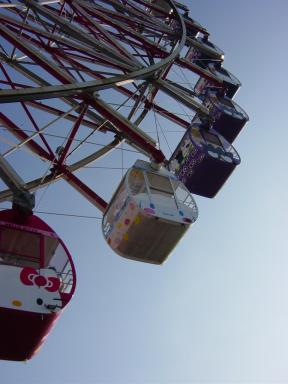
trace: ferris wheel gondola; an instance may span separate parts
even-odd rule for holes
[[[213,129],[219,133],[231,144],[236,138],[249,119],[249,118],[245,111],[233,100],[226,96],[217,96],[217,92],[213,91],[208,91],[204,100],[203,104],[208,108],[210,112],[210,116],[214,119],[212,126]]]
[[[203,100],[205,97],[207,90],[213,89],[218,95],[223,95],[223,94],[227,97],[232,99],[234,97],[241,85],[241,83],[236,76],[226,69],[219,62],[203,63],[202,61],[201,65],[197,65],[201,71],[202,68],[204,76],[199,78],[199,79],[195,86],[194,90],[197,96]],[[215,86],[215,82],[219,82]]]
[[[187,39],[188,44],[190,47],[185,57],[186,60],[193,62],[197,65],[201,66],[206,64],[210,61],[222,62],[224,59],[224,52],[207,38],[208,37],[202,36],[204,37],[199,36],[193,38]]]
[[[171,157],[169,163],[170,170],[176,174],[179,180],[183,182],[190,192],[206,197],[211,198],[215,196],[232,173],[236,166],[240,164],[240,158],[237,152],[231,144],[221,135],[212,128],[207,128],[207,124],[202,122],[197,116],[191,123],[191,125],[183,137],[175,151]]]
[[[104,213],[102,227],[105,238],[110,247],[121,256],[135,260],[157,264],[162,264],[187,230],[191,224],[195,222],[198,216],[198,209],[192,196],[182,183],[172,174],[165,169],[158,169],[143,161],[138,160],[123,179],[109,204],[106,212]]]
[[[59,237],[45,222],[35,215],[30,215],[25,218],[15,209],[0,211],[0,336],[1,340],[0,349],[0,359],[22,361],[30,359],[40,348],[64,309],[71,299],[75,289],[76,281],[75,270],[72,259],[65,245]]]

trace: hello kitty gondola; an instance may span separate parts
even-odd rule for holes
[[[206,124],[201,122],[201,120],[196,116],[191,123],[190,127],[184,135],[169,161],[169,169],[183,182],[190,192],[206,197],[211,198],[215,196],[229,177],[235,168],[240,162],[240,158],[237,152],[227,140],[213,129],[208,129]]]
[[[177,178],[164,168],[157,170],[153,168],[146,162],[138,160],[125,176],[114,195],[104,215],[102,225],[104,237],[111,248],[118,254],[126,258],[154,264],[162,264],[189,227],[197,219],[198,213],[196,203],[187,189]]]
[[[75,289],[76,279],[75,271],[71,257],[64,244],[55,232],[44,222],[38,217],[32,214],[24,218],[15,209],[0,211],[0,341],[0,359],[19,361],[30,359],[39,349],[72,296]]]
[[[217,92],[209,91],[204,100],[203,105],[207,107],[210,112],[210,115],[214,120],[212,127],[214,129],[219,133],[230,143],[232,143],[238,135],[249,119],[249,118],[245,111],[236,103],[232,100],[227,97],[223,97],[217,96]]]

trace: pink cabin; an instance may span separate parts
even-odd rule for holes
[[[21,361],[30,359],[40,348],[65,307],[71,299],[75,289],[76,279],[75,269],[70,255],[65,245],[55,232],[37,216],[31,215],[21,221],[18,212],[12,209],[0,212],[0,341],[0,359],[7,360]]]

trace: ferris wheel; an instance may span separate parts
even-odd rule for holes
[[[72,259],[66,247],[56,233],[45,223],[32,213],[34,206],[34,192],[60,180],[65,180],[103,213],[102,231],[107,244],[118,254],[126,258],[157,264],[163,263],[177,243],[198,216],[197,206],[191,193],[207,197],[214,197],[240,162],[240,158],[232,143],[248,120],[247,114],[232,100],[241,84],[237,78],[223,66],[224,54],[211,40],[208,31],[189,15],[189,9],[184,5],[171,0],[9,0],[0,2],[0,175],[3,181],[0,201],[12,201],[12,209],[0,211],[0,270],[2,289],[11,291],[11,299],[0,295],[0,310],[6,326],[12,319],[15,344],[11,343],[0,352],[1,359],[22,360],[30,358],[39,348],[52,325],[71,298],[75,289],[76,277]],[[101,179],[98,189],[81,180],[81,170],[92,164],[115,163],[114,153],[118,151],[132,154],[133,161],[126,174],[117,181],[118,186],[109,202],[101,195]],[[19,321],[33,324],[33,341],[26,339],[22,331],[16,331]],[[164,124],[182,131],[180,139],[173,142],[167,140]],[[26,305],[14,295],[23,295],[23,289],[28,300]],[[22,349],[16,348],[17,341],[21,340]],[[40,288],[45,294],[38,298]]]

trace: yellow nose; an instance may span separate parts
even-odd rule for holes
[[[22,302],[19,300],[13,300],[12,303],[14,306],[18,307],[22,306]]]

